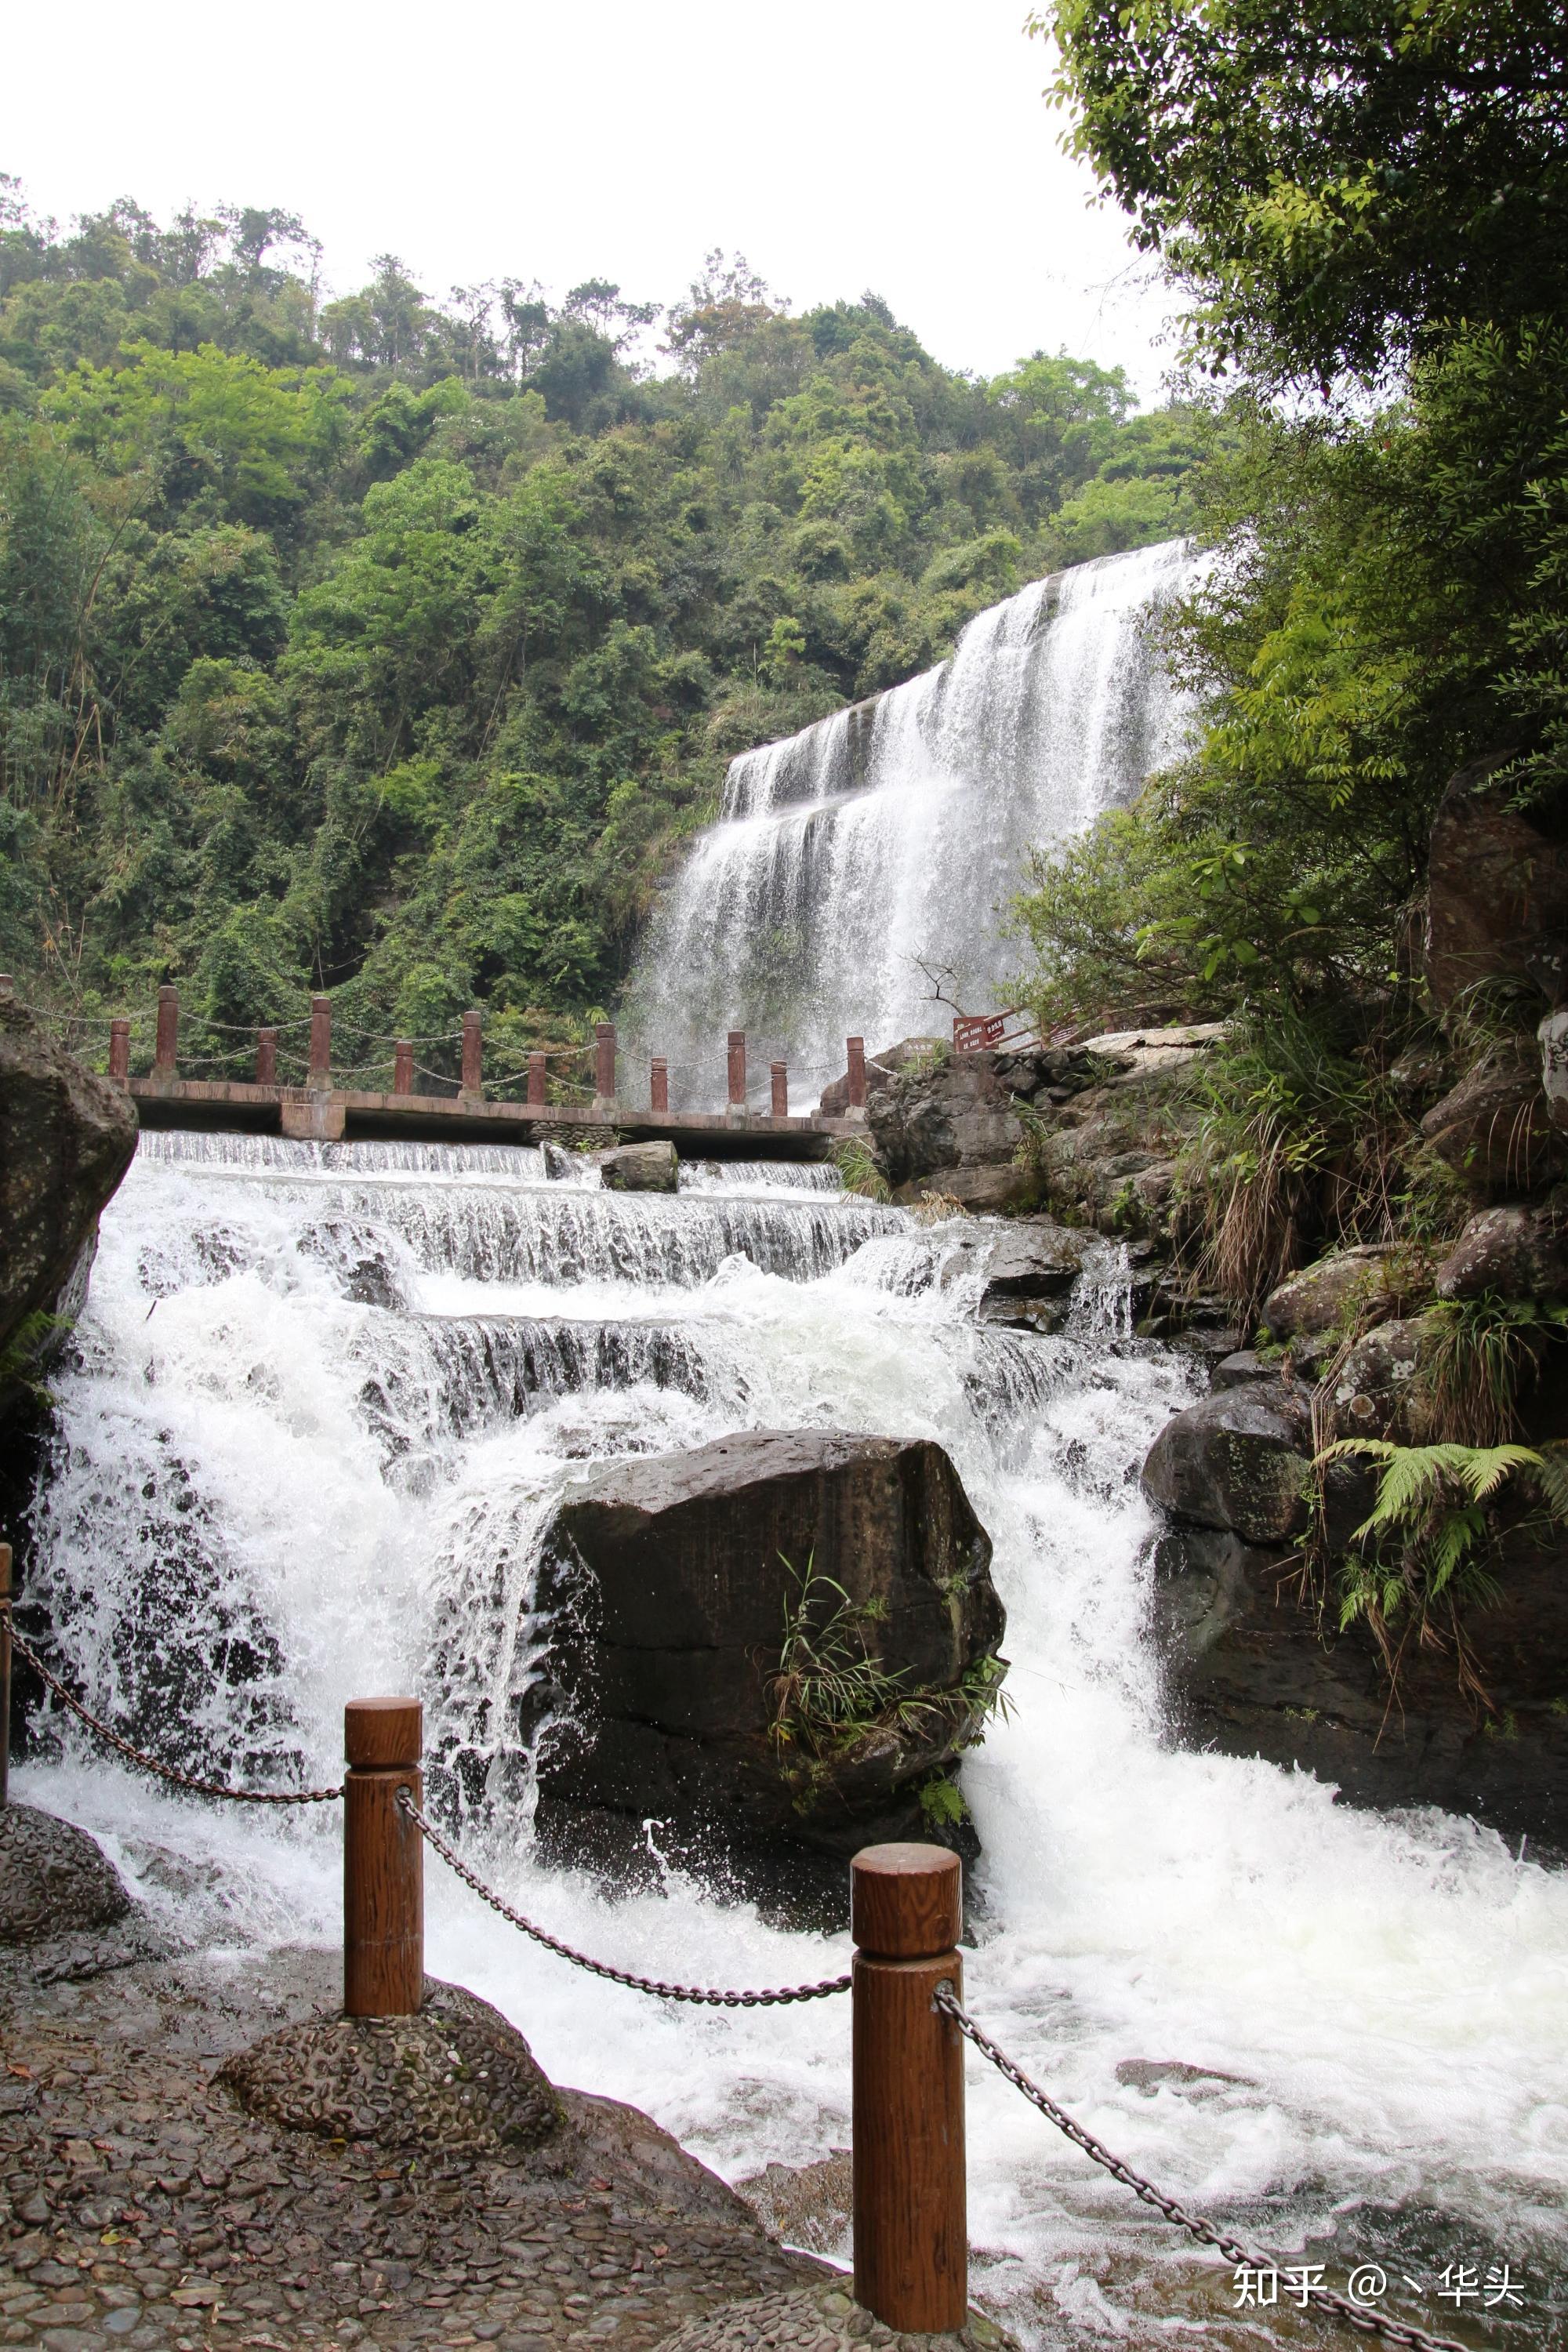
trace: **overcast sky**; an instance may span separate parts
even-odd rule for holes
[[[396,251],[428,292],[510,274],[559,293],[593,275],[617,280],[627,297],[668,301],[684,289],[711,245],[737,250],[797,308],[875,289],[946,364],[991,374],[1037,346],[1124,363],[1147,394],[1168,365],[1163,291],[1124,245],[1118,215],[1086,205],[1090,184],[1057,145],[1062,120],[1041,97],[1050,58],[1022,29],[1028,0],[612,0],[347,7],[339,0],[283,0],[265,11],[214,8],[210,0],[78,0],[68,13],[18,9],[7,23],[0,166],[22,178],[37,209],[67,218],[128,193],[161,217],[187,201],[285,205],[323,242],[330,291],[360,284],[373,253]]]

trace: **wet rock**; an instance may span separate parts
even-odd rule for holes
[[[1511,790],[1486,784],[1496,757],[1473,761],[1456,774],[1444,793],[1431,832],[1426,971],[1433,999],[1443,1009],[1487,982],[1530,983],[1554,1004],[1568,998],[1568,973],[1563,959],[1568,939],[1568,834],[1560,816],[1510,806]]]
[[[1310,1404],[1304,1392],[1279,1381],[1259,1381],[1212,1394],[1175,1416],[1159,1434],[1143,1465],[1142,1486],[1149,1498],[1181,1519],[1234,1533],[1249,1543],[1268,1544],[1290,1538],[1306,1525],[1305,1481],[1312,1448]]]
[[[1163,2087],[1199,2096],[1210,2095],[1228,2086],[1253,2087],[1246,2078],[1184,2062],[1135,2059],[1119,2062],[1115,2070],[1117,2082],[1152,2097]]]
[[[1310,1770],[1351,1802],[1376,1808],[1429,1804],[1473,1816],[1549,1857],[1568,1846],[1568,1715],[1562,1712],[1562,1659],[1568,1651],[1568,1577],[1563,1555],[1516,1543],[1504,1561],[1496,1605],[1472,1614],[1468,1628],[1493,1704],[1484,1707],[1461,1688],[1450,1651],[1407,1643],[1397,1705],[1391,1705],[1384,1661],[1364,1624],[1338,1633],[1331,1595],[1325,1610],[1298,1556],[1200,1528],[1171,1528],[1156,1545],[1153,1631],[1164,1664],[1168,1716],[1180,1744]]]
[[[408,1303],[400,1275],[389,1252],[384,1234],[368,1221],[331,1217],[312,1221],[301,1229],[299,1244],[301,1254],[317,1258],[329,1266],[346,1297],[357,1303],[396,1312],[406,1311]]]
[[[1277,1367],[1251,1349],[1239,1349],[1226,1355],[1213,1369],[1212,1387],[1216,1391],[1237,1388],[1255,1381],[1277,1376]]]
[[[131,1897],[117,1873],[94,1840],[80,1829],[34,1808],[13,1801],[0,1811],[0,1945],[29,1945],[104,1927],[122,1918],[131,1910]]]
[[[553,1612],[550,1664],[536,1695],[542,1822],[554,1806],[698,1825],[716,1840],[788,1840],[837,1853],[920,1823],[919,1786],[951,1763],[977,1726],[978,1689],[1005,1622],[989,1572],[990,1545],[947,1455],[932,1444],[805,1431],[745,1433],[673,1455],[612,1463],[562,1505],[548,1538],[545,1605]],[[846,1723],[816,1719],[797,1684],[783,1677],[787,1618],[801,1609],[805,1577],[814,1576],[801,1636],[847,1662],[859,1696]],[[894,1705],[919,1693],[931,1700],[918,1714]]]
[[[980,1285],[975,1308],[982,1322],[1047,1330],[1058,1329],[1066,1314],[1072,1289],[1091,1244],[1085,1234],[1042,1220],[1015,1223],[999,1233],[977,1235],[961,1242],[944,1264],[942,1279],[944,1288],[973,1280]]]
[[[1529,1042],[1514,1039],[1494,1046],[1421,1121],[1422,1138],[1479,1192],[1529,1192],[1560,1174],[1568,1167],[1568,1139],[1555,1123],[1542,1084],[1540,1055]]]
[[[1278,1342],[1295,1341],[1321,1335],[1378,1301],[1385,1287],[1380,1264],[1389,1254],[1388,1244],[1366,1244],[1331,1255],[1284,1280],[1267,1298],[1261,1318],[1271,1339]]]
[[[491,2006],[466,1990],[427,1979],[424,2004],[415,2017],[319,2019],[285,2027],[224,2063],[217,2076],[248,2112],[282,2126],[330,2140],[368,2140],[384,2148],[484,2154],[502,2158],[536,2147],[559,2129],[564,2111],[521,2035]]]
[[[1515,1203],[1486,1209],[1469,1220],[1453,1248],[1436,1271],[1435,1286],[1438,1296],[1448,1300],[1479,1297],[1491,1291],[1508,1298],[1561,1299],[1568,1296],[1568,1203],[1552,1203],[1539,1209]]]
[[[798,2167],[774,2163],[736,2183],[737,2191],[773,2235],[788,2243],[823,2253],[837,2252],[848,2242],[852,2218],[852,2160],[849,2149],[842,2149],[813,2163]]]
[[[1026,1166],[1011,1161],[994,1166],[955,1167],[899,1187],[894,1196],[900,1203],[910,1205],[939,1201],[952,1202],[956,1210],[973,1215],[1006,1215],[1029,1210],[1037,1202],[1040,1189],[1038,1180]]]
[[[117,1188],[134,1151],[138,1122],[129,1097],[120,1087],[83,1068],[8,996],[0,1000],[0,1360],[27,1319],[39,1315],[69,1318],[80,1310],[101,1209]],[[26,1349],[26,1364],[0,1376],[0,1412],[25,1379],[45,1367],[59,1335],[44,1333]]]
[[[675,1146],[666,1139],[621,1146],[604,1154],[599,1162],[603,1186],[611,1191],[675,1193],[679,1186],[679,1168]]]
[[[1537,1034],[1542,1055],[1542,1086],[1553,1120],[1559,1128],[1568,1128],[1568,1006],[1552,1012],[1540,1023]]]

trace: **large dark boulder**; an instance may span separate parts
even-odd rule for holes
[[[1305,1391],[1279,1381],[1256,1381],[1213,1393],[1173,1417],[1154,1442],[1142,1468],[1142,1486],[1150,1499],[1183,1520],[1236,1534],[1248,1543],[1265,1544],[1289,1539],[1307,1525],[1306,1475],[1312,1451],[1310,1403]]]
[[[942,1280],[944,1288],[973,1282],[978,1286],[976,1310],[980,1321],[1055,1331],[1065,1318],[1072,1290],[1089,1248],[1098,1246],[1083,1232],[1032,1218],[960,1243],[943,1265]]]
[[[1381,1262],[1389,1254],[1386,1244],[1364,1244],[1333,1254],[1287,1277],[1268,1296],[1261,1318],[1271,1339],[1282,1342],[1314,1338],[1328,1331],[1352,1314],[1378,1306],[1386,1285]]]
[[[83,1068],[7,995],[0,995],[0,1412],[21,1383],[48,1360],[48,1334],[29,1345],[22,1328],[37,1316],[72,1316],[80,1308],[101,1210],[121,1181],[135,1149],[137,1119],[131,1099],[120,1087]]]
[[[1154,1633],[1163,1657],[1170,1728],[1181,1744],[1310,1770],[1352,1803],[1376,1808],[1430,1804],[1470,1815],[1546,1854],[1568,1847],[1568,1717],[1561,1712],[1563,1656],[1568,1653],[1568,1580],[1562,1554],[1522,1549],[1503,1567],[1496,1606],[1472,1614],[1468,1623],[1492,1702],[1489,1708],[1462,1690],[1450,1650],[1405,1643],[1398,1703],[1392,1705],[1383,1659],[1364,1624],[1340,1634],[1306,1584],[1299,1554],[1242,1542],[1233,1534],[1176,1527],[1160,1538],[1154,1552]]]
[[[679,1188],[679,1165],[675,1146],[668,1140],[653,1140],[621,1146],[604,1154],[599,1162],[602,1186],[612,1191],[674,1193]]]
[[[889,1182],[896,1187],[960,1169],[1010,1164],[1026,1137],[1013,1093],[999,1076],[994,1053],[948,1055],[927,1066],[910,1065],[890,1086],[868,1096],[867,1116],[877,1157]]]
[[[924,1833],[919,1791],[948,1769],[979,1726],[1005,1617],[989,1574],[990,1543],[945,1453],[930,1443],[802,1431],[740,1433],[681,1454],[613,1463],[562,1505],[547,1540],[542,1609],[554,1614],[547,1679],[532,1692],[542,1827],[568,1817],[655,1817],[718,1848],[784,1841],[842,1854],[884,1836]],[[858,1693],[848,1720],[834,1725],[808,1676],[846,1664]],[[803,1612],[810,1640],[785,1657],[790,1622]]]
[[[1568,998],[1568,830],[1557,814],[1513,807],[1510,789],[1486,783],[1496,761],[1481,760],[1461,770],[1452,779],[1438,807],[1430,839],[1426,974],[1433,998],[1442,1009],[1489,982],[1533,985],[1554,1005]]]

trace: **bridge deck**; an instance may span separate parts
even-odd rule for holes
[[[668,1139],[683,1157],[825,1160],[835,1141],[864,1134],[863,1118],[778,1117],[754,1112],[698,1113],[639,1110],[616,1103],[533,1106],[475,1097],[445,1097],[334,1089],[328,1091],[236,1081],[202,1081],[153,1077],[130,1078],[129,1087],[143,1127],[279,1134],[301,1139],[407,1139],[532,1144],[547,1137],[566,1142],[574,1134],[613,1129],[625,1142]]]

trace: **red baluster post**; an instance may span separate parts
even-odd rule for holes
[[[414,1050],[412,1041],[405,1038],[395,1040],[393,1087],[394,1095],[409,1096],[414,1092]]]
[[[787,1065],[780,1060],[770,1064],[771,1089],[771,1115],[777,1118],[787,1118],[788,1111]]]
[[[479,1010],[469,1010],[462,1015],[461,1095],[478,1099],[482,1097],[482,1017]]]
[[[110,1020],[109,1074],[111,1080],[123,1086],[129,1084],[130,1040],[130,1021],[122,1017]]]
[[[728,1100],[731,1108],[744,1107],[746,1100],[746,1032],[732,1031],[728,1034]]]
[[[528,1059],[527,1102],[530,1108],[542,1109],[546,1104],[547,1055],[544,1051],[530,1051]]]
[[[955,1945],[961,1927],[961,1864],[947,1850],[910,1843],[864,1848],[852,1863],[853,2010],[852,2031],[854,2294],[857,2301],[894,2331],[921,2335],[960,2331],[967,2326],[967,2252],[963,2038],[953,2021],[932,2006],[932,1994],[944,1980],[963,2000],[962,1964]]]
[[[858,1035],[847,1038],[847,1102],[850,1108],[864,1108],[866,1101],[866,1072],[864,1039]]]
[[[667,1115],[669,1108],[668,1062],[663,1057],[653,1057],[650,1066],[650,1108],[655,1114]]]
[[[330,1092],[331,1084],[331,1005],[330,998],[323,994],[316,994],[311,999],[308,1087],[311,1092]]]
[[[179,1000],[177,988],[165,983],[158,990],[154,1064],[155,1075],[172,1079],[176,1074],[179,1021]]]
[[[345,1708],[345,1750],[349,1769],[344,1782],[344,2013],[373,2017],[414,2014],[422,2004],[424,1971],[423,1850],[421,1832],[396,1802],[399,1790],[408,1790],[416,1805],[422,1807],[422,1706],[411,1697],[350,1701]]]
[[[277,1063],[279,1031],[276,1026],[262,1026],[258,1029],[255,1070],[255,1081],[258,1085],[271,1086],[276,1084],[278,1079]]]

